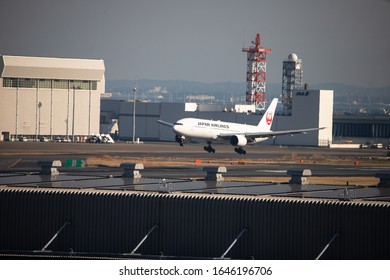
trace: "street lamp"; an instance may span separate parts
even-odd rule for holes
[[[137,90],[135,86],[133,89],[134,98],[133,99],[133,143],[135,143],[135,116],[136,100],[136,92]]]
[[[72,142],[74,142],[74,137],[75,121],[75,90],[77,89],[81,89],[81,87],[79,86],[73,85],[73,108],[72,125]]]
[[[40,132],[41,116],[41,108],[43,104],[41,104],[43,103],[39,101],[37,105],[38,107],[38,113],[39,117],[38,124],[38,140],[40,137]]]

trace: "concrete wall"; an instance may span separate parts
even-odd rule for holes
[[[159,132],[158,134],[159,127],[157,121],[160,117],[161,111],[161,107],[163,103],[149,103],[137,102],[135,105],[135,117],[136,123],[135,125],[136,129],[135,138],[140,138],[144,140],[159,140]],[[134,102],[121,102],[120,106],[119,121],[119,133],[120,139],[125,140],[131,140],[133,136],[133,112]]]
[[[332,142],[333,105],[333,91],[329,90],[294,90],[292,98],[292,109],[291,116],[278,116],[272,128],[274,131],[282,130],[325,127],[325,129],[304,134],[300,134],[292,136],[281,136],[274,139],[275,144],[292,145],[326,146]]]
[[[114,119],[118,119],[120,111],[120,107],[122,102],[126,102],[126,101],[110,99],[102,98],[101,101],[101,106],[100,115],[105,119],[106,123],[111,123],[111,120]]]
[[[72,134],[73,126],[73,104],[75,105],[74,114],[74,131],[75,135],[86,135],[99,133],[100,113],[100,93],[104,91],[101,84],[97,91],[76,90],[75,95],[72,90],[29,89],[18,88],[2,88],[0,84],[0,96],[1,100],[0,109],[0,132],[7,131],[14,135],[28,135],[33,136],[37,134],[48,136],[51,135],[61,135],[63,136]],[[43,105],[39,109],[37,105],[39,102]]]

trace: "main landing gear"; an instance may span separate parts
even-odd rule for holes
[[[246,153],[246,151],[241,147],[237,147],[233,150],[235,150],[235,152],[239,153],[237,154],[241,154],[245,155]]]
[[[208,146],[204,146],[204,150],[210,153],[215,153],[215,149],[211,146],[211,142],[207,141],[209,142],[207,142]]]

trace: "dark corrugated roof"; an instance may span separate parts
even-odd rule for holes
[[[137,252],[143,256],[156,256],[161,255],[180,258],[218,258],[223,254],[235,238],[242,234],[239,240],[226,257],[231,258],[254,259],[314,259],[331,239],[337,235],[334,242],[322,257],[326,259],[390,259],[390,203],[363,200],[347,201],[327,199],[216,194],[192,193],[165,193],[138,191],[55,189],[47,189],[16,187],[2,187],[0,191],[0,252],[31,252],[41,249],[64,223],[70,222],[47,249],[66,255],[70,251],[80,253],[97,253],[102,256],[110,257],[130,253],[154,225],[158,226]]]

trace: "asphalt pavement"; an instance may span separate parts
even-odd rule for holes
[[[217,164],[227,166],[229,176],[286,176],[287,170],[296,169],[310,169],[315,176],[373,176],[379,172],[390,172],[390,162],[386,157],[388,152],[383,149],[331,149],[327,147],[306,147],[261,145],[247,146],[247,155],[240,155],[234,152],[234,147],[229,145],[213,145],[217,153],[207,153],[201,144],[190,144],[180,147],[177,143],[169,142],[145,142],[141,144],[135,144],[123,142],[112,144],[39,142],[0,142],[0,171],[5,172],[38,170],[37,161],[45,161],[60,160],[64,162],[69,159],[86,159],[93,156],[109,156],[135,159],[139,163],[146,157],[162,161],[161,166],[145,167],[143,173],[154,177],[169,178],[179,178],[184,174],[188,177],[195,177],[202,173],[202,164],[191,166],[170,166],[164,163],[164,158],[176,158],[190,162],[197,160],[204,163],[213,162]],[[78,169],[77,172],[97,172],[111,174],[118,174],[122,171],[117,168],[112,168],[101,166],[98,170],[94,167],[82,170]]]

